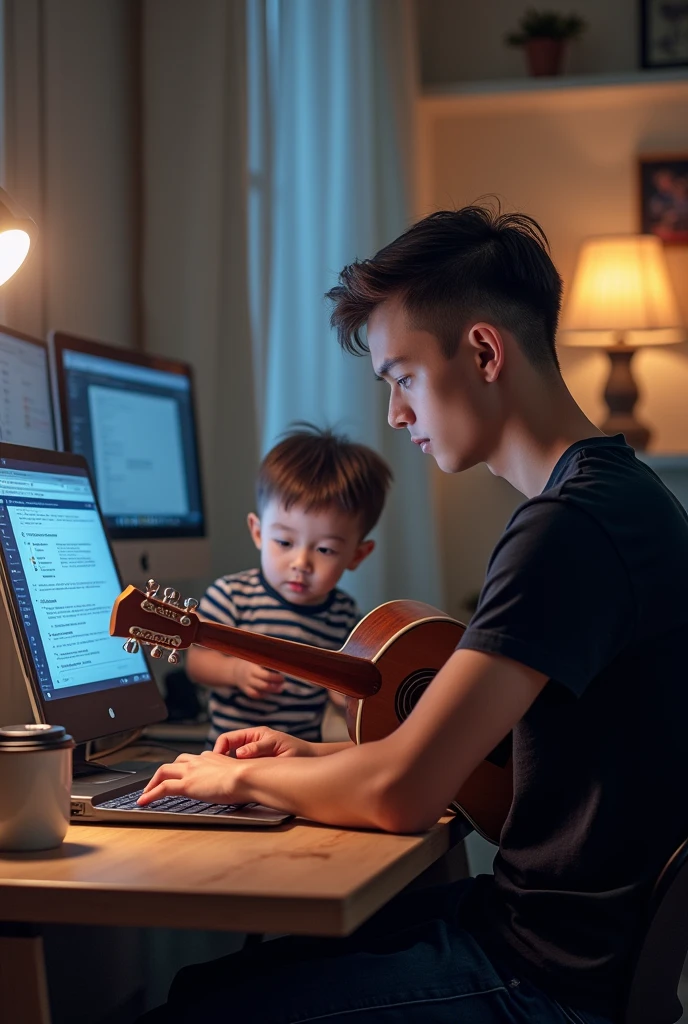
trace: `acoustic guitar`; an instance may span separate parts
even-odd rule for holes
[[[358,623],[341,649],[337,652],[206,621],[196,615],[194,598],[181,602],[179,593],[167,587],[162,600],[157,597],[160,587],[151,579],[145,592],[129,585],[115,601],[110,622],[110,635],[128,638],[123,649],[136,654],[140,644],[151,646],[150,656],[158,659],[169,650],[168,662],[175,664],[180,660],[178,652],[194,644],[255,663],[346,695],[346,720],[350,738],[358,744],[383,738],[406,719],[432,679],[452,654],[466,627],[429,604],[408,600],[391,601],[374,609]],[[502,743],[466,780],[451,807],[463,814],[480,834],[496,844],[512,801],[512,775],[510,753]]]

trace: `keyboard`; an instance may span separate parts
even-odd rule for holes
[[[213,815],[231,814],[241,808],[251,808],[254,804],[225,804],[209,803],[181,796],[166,796],[145,806],[138,806],[137,801],[143,792],[143,788],[99,803],[96,807],[114,810],[125,811],[155,811],[178,814]]]

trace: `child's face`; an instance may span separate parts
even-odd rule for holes
[[[499,410],[493,407],[492,395],[487,392],[480,369],[480,358],[472,347],[461,343],[454,357],[446,358],[435,335],[413,326],[399,300],[390,299],[375,310],[368,324],[367,337],[374,371],[390,385],[388,420],[390,425],[398,429],[406,427],[412,440],[425,453],[433,456],[441,470],[448,473],[459,472],[485,460],[494,440],[492,433],[496,424]]]
[[[266,581],[286,600],[299,605],[316,605],[322,603],[337,584],[346,569],[355,569],[374,548],[374,540],[360,540],[360,524],[357,517],[335,509],[308,511],[293,505],[287,510],[277,501],[271,501],[265,508],[260,518],[253,513],[248,516],[248,523],[254,543],[261,553],[261,568]]]

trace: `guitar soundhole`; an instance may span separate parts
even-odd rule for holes
[[[399,722],[404,721],[409,715],[422,694],[436,674],[437,669],[418,669],[403,680],[397,691],[395,699],[395,711]]]

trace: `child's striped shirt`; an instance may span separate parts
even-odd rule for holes
[[[199,605],[199,611],[206,619],[254,632],[329,649],[339,649],[361,617],[355,601],[343,591],[334,588],[322,604],[307,606],[288,602],[267,583],[259,568],[218,578],[207,590]],[[219,734],[229,730],[264,725],[313,741],[321,740],[321,725],[329,693],[322,687],[286,676],[282,693],[270,694],[262,699],[252,699],[237,688],[232,687],[211,692],[208,706],[211,722],[209,742],[213,743]]]

